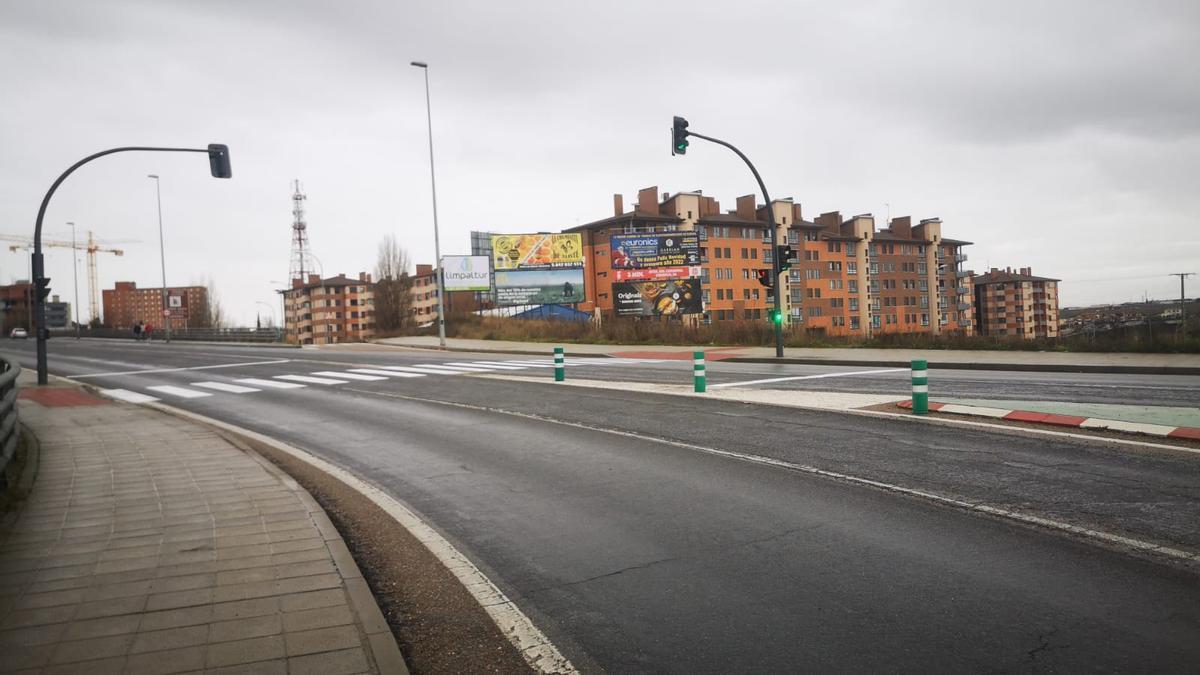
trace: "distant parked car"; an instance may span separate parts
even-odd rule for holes
[[[18,327],[13,329],[10,333],[10,339],[27,339],[28,334],[25,328]]]

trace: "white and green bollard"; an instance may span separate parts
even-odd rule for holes
[[[694,391],[698,393],[704,393],[706,390],[706,370],[703,351],[696,351],[693,353],[694,373]]]
[[[565,381],[565,362],[564,347],[554,347],[554,354],[555,381],[560,382]]]
[[[913,359],[911,363],[912,393],[912,414],[923,415],[928,413],[928,368],[927,361],[923,359]]]

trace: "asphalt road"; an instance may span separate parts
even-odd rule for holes
[[[1036,515],[1194,553],[1200,551],[1200,460],[1180,453],[1119,448],[1099,441],[1070,441],[858,416],[491,379],[498,374],[550,373],[518,356],[351,350],[290,350],[55,340],[51,370],[101,387],[138,393],[283,439],[348,468],[412,506],[484,569],[579,666],[617,672],[974,671],[1112,671],[1194,672],[1200,656],[1200,577],[1194,565],[1178,564],[901,495],[787,469],[785,462]],[[1028,388],[1104,398],[1103,375],[945,373],[965,387]],[[595,379],[690,378],[689,362],[577,365]],[[1196,405],[1200,377],[1108,376],[1115,384],[1140,384],[1171,405]],[[712,382],[862,370],[832,367],[713,364]],[[847,376],[794,382],[858,391],[873,385],[905,395],[907,376]],[[458,374],[419,372],[425,364],[469,363]],[[777,465],[743,461],[717,452],[767,458]],[[14,349],[31,366],[31,343]],[[261,382],[305,384],[277,390]],[[340,383],[300,382],[313,375]]]

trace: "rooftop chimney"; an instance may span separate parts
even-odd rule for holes
[[[739,196],[736,200],[736,209],[735,214],[740,218],[748,220],[756,220],[756,199],[754,194]]]
[[[316,274],[308,274],[308,284],[319,284],[321,280],[320,275]]]
[[[614,194],[613,196],[614,216],[619,216],[623,215],[624,211],[623,204],[623,196],[620,194]]]
[[[657,198],[658,192],[657,185],[639,190],[636,210],[643,213],[658,215],[658,205]]]

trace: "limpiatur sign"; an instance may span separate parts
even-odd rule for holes
[[[444,256],[443,261],[443,283],[446,291],[489,291],[491,287],[491,270],[489,256]]]

